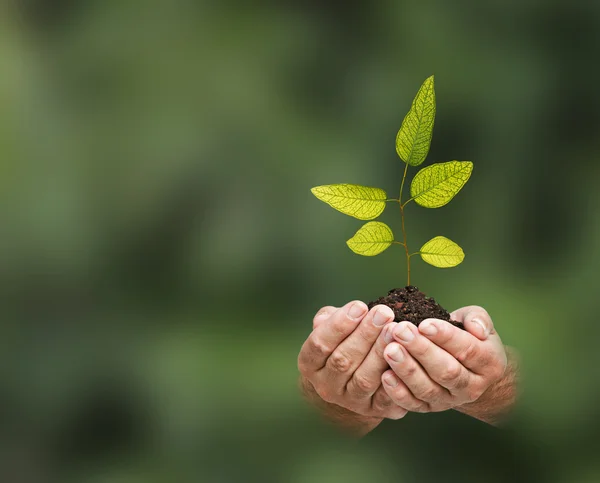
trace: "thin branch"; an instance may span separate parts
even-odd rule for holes
[[[410,286],[410,259],[409,252],[407,244],[407,239],[405,227],[404,206],[402,203],[402,199],[403,189],[405,182],[407,174],[408,168],[408,162],[406,164],[401,184],[400,191],[399,199],[400,201],[399,205],[401,216],[402,230],[404,243],[403,244],[405,249],[407,264],[407,286]]]
[[[401,203],[402,197],[404,184],[406,179],[408,168],[408,163],[406,163],[406,164],[402,180],[400,190],[399,199]]]
[[[400,205],[400,209],[402,226],[402,230],[404,242],[403,244],[405,249],[407,262],[407,286],[410,286],[410,259],[409,252],[407,244],[407,239],[405,227],[405,222],[404,211],[402,205]]]

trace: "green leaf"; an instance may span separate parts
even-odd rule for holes
[[[438,208],[443,206],[450,202],[455,195],[460,191],[470,178],[473,168],[473,163],[469,161],[451,161],[443,163],[437,163],[422,169],[415,176],[411,184],[411,196],[417,204],[427,208]]]
[[[396,150],[401,159],[408,164],[414,166],[420,165],[425,159],[429,151],[433,130],[436,110],[434,84],[434,75],[425,80],[413,101],[412,105],[410,110],[404,119],[396,138]]]
[[[386,203],[387,196],[386,192],[382,189],[349,184],[334,184],[315,187],[310,191],[320,200],[328,204],[335,209],[347,215],[363,220],[368,220],[376,218],[384,211]]]
[[[392,231],[385,223],[379,222],[368,222],[359,229],[352,238],[347,241],[348,247],[354,252],[360,255],[367,256],[375,256],[387,249],[393,243],[394,239]]]
[[[437,236],[424,244],[420,250],[420,255],[424,261],[438,268],[450,268],[459,265],[464,259],[465,255],[461,247],[454,242],[443,236]]]

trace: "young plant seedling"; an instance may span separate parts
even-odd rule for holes
[[[398,198],[389,198],[384,189],[351,184],[337,184],[314,187],[310,190],[317,198],[343,213],[361,220],[374,220],[380,216],[388,203],[397,203],[399,207],[402,236],[401,240],[396,240],[390,227],[381,221],[370,221],[362,226],[346,244],[355,253],[365,256],[376,256],[394,244],[402,246],[406,255],[407,277],[407,288],[390,290],[387,297],[380,298],[369,306],[381,303],[390,306],[396,314],[396,320],[409,320],[418,325],[425,318],[433,317],[450,320],[449,314],[432,299],[426,297],[415,287],[411,286],[411,257],[418,255],[426,262],[438,268],[448,268],[456,266],[464,260],[464,252],[458,244],[443,236],[436,236],[422,245],[419,251],[410,253],[405,226],[405,208],[412,201],[425,208],[439,208],[449,203],[469,180],[473,169],[473,163],[469,161],[452,161],[433,164],[418,171],[412,180],[408,199],[403,200],[404,188],[409,166],[417,167],[425,161],[430,148],[436,111],[434,80],[432,75],[422,85],[414,99],[396,137],[396,151],[405,165]]]

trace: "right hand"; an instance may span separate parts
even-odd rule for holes
[[[313,331],[303,345],[298,358],[298,366],[302,375],[305,392],[311,388],[325,402],[339,406],[359,415],[379,419],[399,419],[405,416],[407,411],[393,402],[381,385],[382,375],[389,367],[383,355],[384,348],[393,340],[392,332],[397,323],[393,322],[394,314],[389,307],[382,305],[375,306],[369,312],[366,304],[360,301],[353,301],[341,308],[325,307],[318,312],[313,321]]]

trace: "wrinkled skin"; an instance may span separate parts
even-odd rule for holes
[[[504,347],[489,315],[483,308],[475,306],[464,307],[451,314],[453,319],[464,324],[464,331],[442,320],[428,319],[422,322],[418,328],[409,322],[393,323],[394,314],[388,306],[379,305],[369,310],[363,302],[353,301],[340,308],[323,307],[313,319],[313,330],[303,345],[298,358],[302,389],[307,398],[330,419],[362,436],[373,429],[385,418],[400,419],[410,412],[434,412],[455,409],[495,425],[514,403],[516,395],[516,362],[513,352]]]

